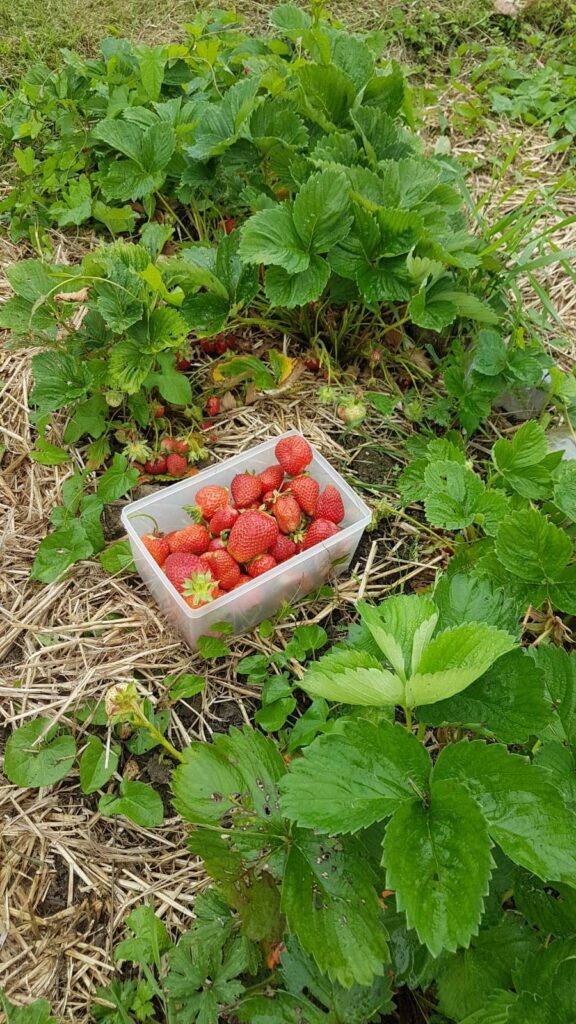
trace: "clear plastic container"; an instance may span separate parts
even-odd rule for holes
[[[140,574],[154,599],[170,621],[192,648],[196,648],[198,637],[209,633],[214,625],[225,622],[231,625],[235,633],[249,630],[262,620],[271,616],[286,602],[291,602],[317,588],[331,576],[339,574],[348,567],[363,533],[371,518],[371,511],[327,460],[313,448],[313,460],[308,469],[319,483],[321,490],[329,483],[337,486],[344,502],[345,516],[338,534],[283,563],[263,575],[198,610],[190,608],[168,580],[139,539],[153,529],[149,520],[135,516],[139,513],[146,513],[154,517],[163,533],[189,525],[190,519],[182,506],[194,503],[196,491],[207,484],[229,486],[235,474],[249,469],[258,471],[275,462],[274,449],[281,437],[300,436],[297,431],[289,431],[180,482],[127,505],[122,512],[122,521],[130,542],[134,560]]]

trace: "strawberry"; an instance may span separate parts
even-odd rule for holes
[[[165,473],[167,466],[166,457],[162,455],[156,456],[146,462],[144,467],[147,472],[153,475],[160,475]]]
[[[307,515],[312,516],[316,515],[316,508],[320,488],[318,482],[311,477],[307,475],[296,477],[290,482],[290,492],[296,500],[301,508]]]
[[[211,540],[208,547],[208,551],[221,550],[225,550],[227,545],[225,541],[220,537],[218,537]]]
[[[266,511],[271,511],[274,504],[278,496],[278,492],[274,490],[268,490],[263,494],[261,498],[261,502],[264,507]]]
[[[315,515],[317,519],[322,519],[329,520],[338,525],[343,519],[345,515],[345,510],[341,495],[335,486],[328,485],[319,497],[317,502]]]
[[[257,577],[275,567],[277,563],[274,557],[268,553],[264,553],[259,555],[250,562],[247,568],[249,575],[253,578]]]
[[[236,589],[244,584],[248,582],[251,582],[251,577],[247,575],[243,574],[242,573],[237,583],[233,589]]]
[[[272,510],[280,529],[282,533],[287,534],[297,530],[301,523],[302,513],[300,506],[294,497],[289,494],[285,494],[278,497],[273,506]]]
[[[218,509],[210,519],[209,524],[209,529],[213,536],[220,536],[223,531],[230,530],[238,518],[239,514],[238,510],[229,505],[225,505]]]
[[[184,455],[182,454],[172,452],[166,459],[166,467],[167,473],[174,477],[180,477],[184,476],[188,468],[188,464]]]
[[[248,473],[240,473],[235,476],[231,483],[231,490],[237,509],[246,508],[259,500],[263,490],[261,482],[258,477]]]
[[[325,519],[315,519],[310,525],[304,537],[303,544],[303,549],[306,550],[340,532],[339,527],[335,525],[332,521]]]
[[[174,531],[166,536],[171,552],[185,552],[199,555],[207,551],[210,540],[210,536],[205,526],[194,523],[178,531]]]
[[[172,451],[177,453],[184,454],[188,453],[189,447],[189,443],[185,439],[177,438],[173,440],[173,446]]]
[[[299,436],[289,436],[279,441],[275,448],[275,453],[277,461],[288,475],[292,476],[296,476],[300,474],[312,460],[313,454],[311,447],[305,439]]]
[[[223,224],[226,235],[230,235],[237,225],[236,219],[232,217],[224,218]]]
[[[156,401],[152,401],[149,406],[152,416],[157,419],[164,417],[165,413],[165,408],[164,404]]]
[[[176,451],[175,444],[176,442],[174,438],[169,435],[166,435],[160,439],[160,448],[162,452],[169,453]]]
[[[168,555],[163,566],[164,571],[167,577],[174,587],[180,592],[184,581],[195,572],[201,571],[202,567],[199,557],[190,553],[184,553],[180,552]]]
[[[308,356],[304,361],[306,367],[313,372],[317,372],[320,368],[320,360],[313,356]]]
[[[221,595],[218,583],[207,566],[202,565],[201,569],[192,573],[190,576],[183,581],[181,593],[187,604],[193,608],[199,608],[214,601]]]
[[[206,412],[209,417],[213,417],[217,416],[220,412],[221,403],[219,397],[215,396],[208,397],[206,404]]]
[[[151,555],[154,560],[159,566],[163,566],[166,559],[170,553],[170,547],[165,537],[161,537],[154,534],[148,534],[141,537],[142,542]]]
[[[236,338],[233,334],[226,335],[227,350],[235,350],[237,345]]]
[[[275,464],[268,467],[260,473],[258,477],[262,484],[262,488],[264,492],[277,490],[280,486],[284,477],[284,471],[280,465]]]
[[[226,338],[223,336],[219,336],[215,342],[215,352],[221,355],[225,353],[228,348],[228,344]]]
[[[268,553],[275,559],[276,563],[281,563],[292,557],[298,553],[298,548],[295,542],[289,537],[281,533],[275,542],[270,548]]]
[[[194,519],[197,521],[204,519],[210,520],[216,511],[225,506],[229,505],[230,500],[230,496],[227,488],[219,485],[206,485],[198,490],[195,497],[196,505],[184,506],[185,511]]]
[[[175,354],[175,368],[181,372],[188,370],[191,366],[191,363],[189,359],[182,355],[178,351]]]
[[[202,562],[208,565],[214,577],[218,582],[220,587],[224,590],[230,590],[234,588],[240,579],[241,572],[238,564],[226,550],[212,550],[205,553],[202,557]]]
[[[237,562],[243,563],[268,550],[278,537],[278,526],[276,520],[271,516],[259,510],[245,511],[233,526],[229,536],[227,550]]]
[[[207,354],[214,354],[216,350],[215,343],[214,339],[210,338],[200,339],[200,346],[203,352]]]

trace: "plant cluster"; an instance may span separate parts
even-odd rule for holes
[[[310,1023],[384,1020],[411,989],[447,1022],[555,1024],[574,1015],[574,936],[576,932],[576,861],[574,853],[574,658],[555,646],[519,647],[521,604],[493,582],[460,574],[441,577],[432,595],[392,597],[379,606],[358,602],[359,619],[342,642],[307,664],[298,685],[326,709],[303,729],[304,716],[276,739],[247,727],[176,752],[162,735],[167,722],[151,717],[149,734],[178,760],[172,783],[174,807],[191,826],[189,850],[202,858],[215,886],[197,901],[195,924],[174,944],[150,908],[139,908],[127,921],[131,936],[116,949],[116,959],[138,965],[140,973],[100,991],[95,1020],[193,1022],[246,1021],[273,1024],[295,1020]],[[115,687],[105,701],[111,721],[146,724],[146,713],[133,688]],[[92,793],[99,782],[103,752],[91,739],[79,765]],[[132,792],[100,796],[111,813],[133,814]],[[45,737],[52,764],[73,758],[73,750],[53,749],[54,739]],[[9,740],[7,772],[14,777],[13,759],[26,725]],[[187,694],[195,677],[183,677],[170,691]],[[302,635],[303,651],[325,639]],[[266,671],[255,663],[243,669]]]

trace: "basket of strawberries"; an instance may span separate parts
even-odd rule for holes
[[[305,595],[348,566],[370,517],[370,510],[334,468],[297,431],[291,431],[127,506],[122,516],[137,568],[157,603],[194,649],[198,638],[217,624],[228,622],[236,633],[250,628],[276,612],[284,604]]]

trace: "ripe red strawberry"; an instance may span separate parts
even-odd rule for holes
[[[297,530],[300,525],[302,517],[302,511],[296,499],[291,494],[285,494],[278,497],[273,506],[273,513],[280,529],[282,533],[287,534]]]
[[[302,437],[296,436],[291,436],[283,439],[278,442],[275,448],[275,453],[277,461],[288,475],[293,476],[299,475],[313,459],[313,453],[311,447]]]
[[[229,505],[225,505],[218,509],[210,519],[209,524],[209,529],[213,536],[220,536],[223,531],[230,530],[238,518],[239,514],[238,510]]]
[[[156,401],[152,401],[149,406],[152,416],[157,419],[164,417],[165,413],[165,408],[164,404]]]
[[[263,491],[274,491],[279,488],[284,478],[284,471],[279,464],[275,464],[268,467],[259,474],[259,478],[262,484]]]
[[[210,536],[205,526],[194,523],[178,531],[174,531],[166,536],[171,552],[185,552],[199,555],[207,551],[210,541]]]
[[[179,552],[168,556],[163,566],[164,571],[168,579],[177,590],[181,591],[184,580],[191,576],[195,572],[202,571],[202,564],[198,556],[188,553]]]
[[[184,476],[188,468],[187,460],[183,454],[175,453],[168,454],[166,461],[166,467],[167,473],[174,477],[180,477]]]
[[[261,481],[257,476],[247,473],[240,473],[235,476],[231,483],[231,490],[237,509],[246,508],[259,500],[263,490]]]
[[[153,534],[148,534],[141,537],[142,542],[151,555],[154,560],[159,566],[163,565],[170,552],[169,544],[165,537],[161,537]]]
[[[226,335],[226,344],[228,350],[235,350],[237,345],[236,338],[233,334]]]
[[[226,550],[212,550],[205,553],[202,557],[202,561],[208,565],[213,575],[223,590],[231,590],[236,586],[241,574],[240,568],[238,564]]]
[[[203,519],[210,520],[214,514],[218,509],[228,505],[230,500],[230,496],[227,488],[219,485],[206,485],[198,490],[195,496],[195,505],[184,506],[185,510],[191,517],[197,521]]]
[[[309,516],[315,516],[317,503],[320,488],[318,482],[310,476],[305,475],[294,478],[290,483],[290,491],[302,510]]]
[[[268,550],[278,537],[278,524],[273,517],[259,510],[251,510],[243,513],[233,526],[228,539],[227,550],[237,562],[243,563]]]
[[[206,405],[206,412],[209,417],[213,417],[217,416],[220,412],[221,405],[220,398],[216,396],[212,396],[207,399]]]
[[[339,527],[331,521],[326,519],[315,519],[310,525],[304,537],[303,544],[303,549],[306,550],[340,532]]]
[[[209,568],[205,565],[202,565],[201,569],[192,573],[189,577],[184,580],[182,586],[182,595],[189,606],[193,608],[199,608],[217,599],[221,594],[218,584]]]
[[[175,355],[175,363],[176,369],[183,372],[191,368],[191,363],[189,359],[180,355],[181,354],[177,352]]]
[[[271,511],[275,501],[278,496],[278,492],[274,490],[268,490],[263,494],[261,498],[261,502],[264,507],[267,511]]]
[[[243,574],[242,573],[239,580],[233,589],[236,589],[244,584],[248,582],[251,582],[251,577],[247,575]]]
[[[215,352],[221,355],[225,353],[228,349],[228,344],[226,338],[223,336],[219,336],[215,342]]]
[[[177,438],[173,440],[173,451],[182,454],[186,454],[189,450],[189,443],[185,439]]]
[[[224,218],[224,229],[226,234],[230,235],[237,225],[236,219],[232,217]]]
[[[345,510],[341,495],[335,486],[329,484],[318,498],[315,515],[317,519],[327,519],[338,525],[342,521],[345,515]]]
[[[208,547],[208,551],[219,550],[225,550],[227,546],[225,541],[221,537],[217,537],[212,539]]]
[[[298,548],[295,542],[289,537],[281,533],[273,546],[271,546],[268,553],[275,559],[278,564],[285,561],[298,553]]]
[[[152,475],[158,475],[166,473],[167,463],[166,456],[161,455],[147,461],[144,466],[145,470]]]
[[[277,563],[274,557],[268,553],[263,553],[252,560],[247,567],[247,571],[252,578],[255,578],[275,567]]]
[[[200,346],[203,352],[207,354],[214,354],[216,350],[215,345],[215,340],[211,338],[200,339]]]

